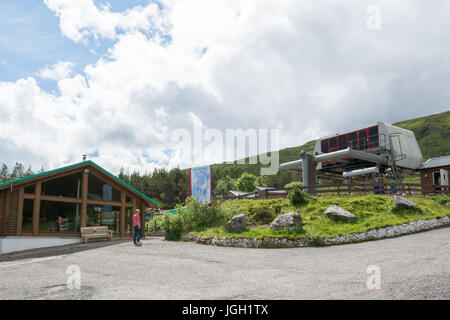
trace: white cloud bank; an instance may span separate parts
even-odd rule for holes
[[[450,6],[447,1],[439,1],[431,7],[419,1],[376,1],[382,10],[382,30],[369,30],[366,26],[368,1],[252,1],[162,0],[162,9],[153,3],[120,12],[112,12],[108,6],[96,7],[92,0],[45,0],[46,5],[59,17],[62,34],[73,41],[89,44],[89,39],[115,39],[115,44],[95,64],[86,66],[83,75],[73,74],[71,62],[60,62],[39,72],[41,77],[58,81],[59,96],[42,91],[32,77],[14,82],[0,82],[0,160],[9,163],[20,161],[37,169],[43,164],[49,168],[80,161],[82,153],[99,154],[93,159],[116,174],[121,166],[142,171],[164,166],[172,167],[179,164],[180,152],[170,140],[171,132],[179,127],[192,130],[193,118],[207,127],[224,130],[228,128],[279,128],[281,147],[298,145],[322,135],[370,124],[379,120],[395,121],[445,110],[450,98],[448,76],[450,72],[448,31],[450,26],[447,16]]]

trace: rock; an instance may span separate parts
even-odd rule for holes
[[[396,196],[395,194],[394,199],[394,201],[399,208],[411,208],[418,205],[416,203],[405,198],[400,196]]]
[[[301,229],[302,227],[302,219],[299,213],[297,212],[288,212],[290,213],[283,214],[279,216],[271,223],[270,228],[271,230],[275,230],[290,229],[290,230],[297,229]]]
[[[245,214],[241,214],[231,218],[227,223],[226,225],[229,232],[236,233],[238,233],[245,229],[246,225],[246,218]]]
[[[336,205],[330,205],[323,213],[323,215],[330,218],[331,219],[337,221],[352,222],[356,221],[357,217],[348,211]]]

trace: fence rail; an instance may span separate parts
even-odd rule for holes
[[[362,183],[353,183],[349,184],[334,184],[297,187],[313,195],[346,195],[369,194],[403,194],[403,193],[411,195],[418,194],[450,194],[449,186],[436,185],[424,186],[420,184],[408,183],[396,184],[380,183],[376,184]],[[243,195],[227,199],[263,199],[282,198],[287,197],[288,192],[295,188],[275,188]]]

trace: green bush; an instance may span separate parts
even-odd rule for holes
[[[249,222],[259,224],[266,224],[270,223],[275,219],[276,215],[273,209],[269,207],[263,206],[256,206],[252,208],[251,207],[250,212],[248,218],[249,218]]]
[[[305,204],[308,202],[309,196],[307,193],[300,189],[301,188],[296,187],[288,192],[288,196],[287,196],[293,206],[300,206]]]
[[[210,204],[202,204],[198,202],[196,198],[190,197],[186,199],[186,206],[183,208],[177,207],[177,215],[168,214],[164,217],[162,225],[167,240],[179,240],[183,233],[194,231],[201,231],[207,228],[220,225],[226,220],[224,212],[216,203]]]
[[[172,215],[174,214],[168,214],[166,215],[165,215],[162,221],[162,229],[164,230],[165,234],[165,239],[168,240],[180,240],[183,232],[183,223],[182,218],[180,214]]]

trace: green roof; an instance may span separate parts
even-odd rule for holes
[[[83,165],[84,164],[91,164],[108,175],[122,184],[126,186],[137,193],[144,198],[150,201],[159,207],[159,204],[144,194],[128,184],[111,173],[90,160],[88,160],[79,163],[60,168],[45,172],[40,173],[33,175],[17,179],[0,184],[0,188],[6,186],[13,185],[16,183],[28,180],[49,174]]]

